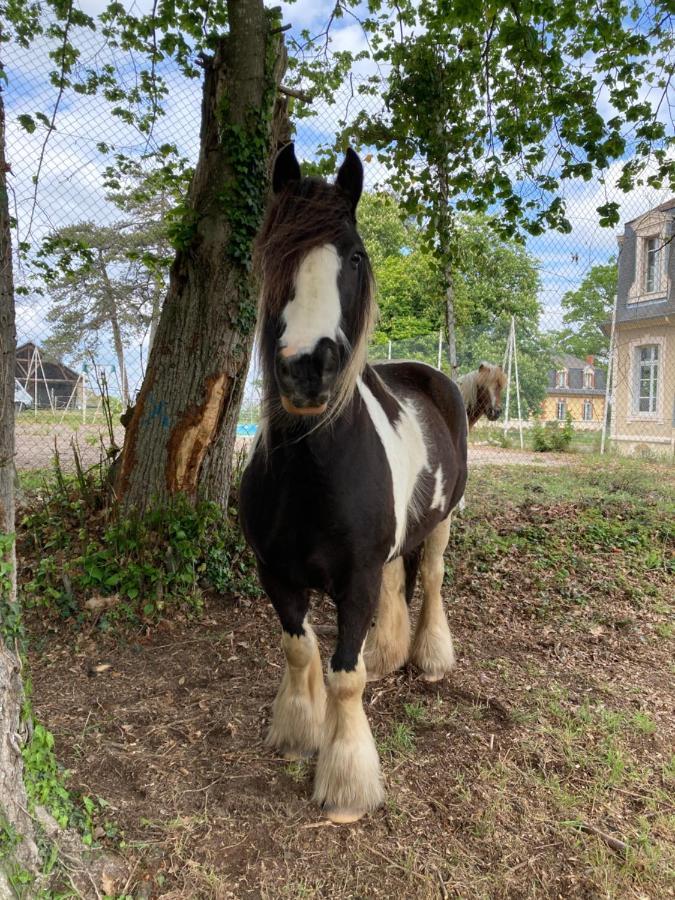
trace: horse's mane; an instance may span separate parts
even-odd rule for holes
[[[355,219],[349,199],[341,189],[318,178],[305,178],[289,185],[271,200],[256,245],[256,259],[262,282],[258,317],[257,340],[266,392],[269,397],[272,387],[273,359],[270,355],[270,323],[280,315],[293,292],[296,273],[302,260],[311,249],[328,244],[336,244],[344,232],[345,220]],[[377,312],[374,296],[374,280],[367,255],[363,261],[363,276],[361,280],[361,296],[356,304],[355,339],[350,348],[349,360],[339,377],[330,408],[319,422],[323,425],[339,416],[350,400],[358,377],[366,366],[368,343]],[[273,414],[273,410],[266,410],[266,418]]]
[[[475,406],[478,400],[478,393],[480,386],[489,389],[490,385],[498,385],[502,390],[506,385],[506,375],[500,366],[484,362],[479,368],[459,378],[457,383],[468,411]]]

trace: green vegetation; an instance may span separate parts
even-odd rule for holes
[[[23,553],[36,561],[22,570],[21,586],[26,605],[43,607],[62,618],[81,622],[95,614],[99,628],[107,630],[116,619],[132,622],[160,619],[168,609],[179,607],[192,614],[200,612],[204,591],[259,593],[254,564],[238,528],[215,504],[201,503],[194,507],[180,496],[167,506],[155,508],[143,517],[133,514],[124,518],[108,506],[107,476],[99,468],[67,478],[57,465],[47,499],[38,503],[37,509],[24,516],[20,526]]]
[[[574,430],[571,416],[568,410],[564,425],[561,427],[558,421],[548,422],[543,425],[538,419],[532,427],[532,445],[534,450],[538,452],[563,452],[569,449],[574,436]]]

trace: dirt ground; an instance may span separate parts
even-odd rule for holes
[[[266,600],[211,596],[201,621],[175,620],[120,636],[54,625],[33,612],[29,617],[34,705],[38,717],[54,732],[59,759],[71,772],[69,785],[105,802],[97,834],[104,846],[123,856],[128,873],[109,896],[141,898],[450,898],[663,898],[675,896],[673,837],[675,833],[675,675],[672,626],[675,580],[660,557],[647,565],[620,536],[604,539],[603,522],[633,535],[626,521],[648,507],[660,529],[665,499],[658,486],[672,479],[672,469],[655,469],[632,480],[622,469],[598,482],[591,469],[534,473],[485,467],[470,483],[466,516],[458,522],[448,551],[445,599],[458,654],[458,667],[440,684],[426,685],[411,666],[366,688],[365,706],[380,752],[388,799],[384,808],[353,826],[332,827],[311,803],[313,763],[289,763],[268,752],[263,741],[282,667],[278,622]],[[318,597],[312,619],[320,626],[335,622],[330,603]],[[324,663],[332,652],[332,638],[321,637]],[[598,507],[596,538],[588,535]]]

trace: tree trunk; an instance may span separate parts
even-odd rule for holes
[[[449,202],[447,159],[447,155],[437,162],[436,167],[439,190],[440,207],[438,216],[439,230],[438,238],[443,262],[443,273],[445,285],[445,316],[448,339],[448,356],[450,368],[450,377],[455,381],[458,368],[456,342],[456,329],[454,279],[454,264],[456,243],[455,236],[455,221]]]
[[[142,386],[127,431],[117,483],[118,495],[126,507],[141,509],[179,493],[227,504],[236,424],[249,361],[256,310],[251,269],[252,244],[263,214],[267,193],[269,159],[274,147],[273,110],[286,59],[276,13],[265,11],[262,0],[228,0],[229,34],[220,39],[214,58],[205,60],[199,157],[187,199],[183,221],[175,233],[177,252]]]
[[[454,285],[452,268],[449,264],[445,270],[445,282],[446,286],[445,307],[446,326],[448,337],[448,355],[450,367],[450,376],[454,381],[457,377],[457,371],[458,367],[456,341],[456,326],[454,302]]]
[[[16,896],[8,883],[11,873],[17,866],[33,873],[37,872],[39,859],[23,781],[22,736],[21,711],[24,697],[17,637],[19,629],[19,612],[16,585],[14,480],[14,398],[16,340],[11,241],[6,175],[4,102],[0,85],[0,844],[9,842],[9,853],[0,852],[0,898]]]

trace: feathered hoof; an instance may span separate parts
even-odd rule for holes
[[[328,806],[323,808],[323,814],[328,820],[337,825],[353,824],[361,819],[367,814],[367,810],[363,809],[342,808],[338,807]]]

